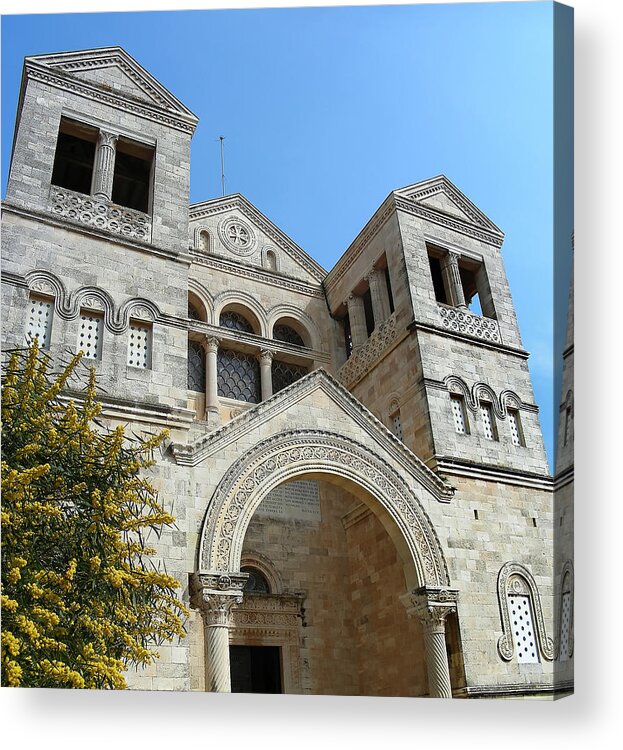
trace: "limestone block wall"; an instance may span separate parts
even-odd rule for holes
[[[104,239],[92,233],[59,226],[54,227],[7,210],[5,214],[2,240],[5,281],[12,282],[6,274],[13,274],[23,284],[27,274],[37,271],[49,272],[63,286],[60,292],[45,284],[42,293],[54,296],[63,313],[57,307],[52,320],[50,351],[56,359],[66,358],[67,351],[78,351],[79,319],[81,306],[91,309],[93,302],[84,301],[98,291],[104,293],[94,308],[105,313],[101,359],[84,362],[97,365],[101,394],[109,393],[113,398],[177,408],[187,408],[187,334],[178,319],[187,315],[187,265],[181,262]],[[129,327],[115,324],[122,307],[133,300],[148,300],[160,313],[152,323],[151,368],[143,369],[127,365],[129,338]],[[5,320],[7,345],[23,346],[28,316],[28,290],[22,286],[10,293],[11,308]]]

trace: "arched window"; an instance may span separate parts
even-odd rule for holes
[[[258,403],[261,399],[260,363],[255,356],[230,349],[219,348],[217,358],[217,373],[218,395],[227,398],[253,403]]]
[[[201,321],[203,319],[199,310],[197,306],[190,301],[188,303],[188,317],[192,320],[196,320]]]
[[[205,253],[210,253],[210,236],[208,230],[200,230],[198,238],[198,244],[197,249]]]
[[[265,258],[265,262],[266,268],[273,271],[277,271],[277,261],[276,254],[271,250],[267,250]]]
[[[572,564],[569,560],[563,567],[560,606],[560,614],[559,618],[560,622],[559,646],[558,655],[560,661],[566,661],[572,658],[573,652],[573,569]]]
[[[230,309],[229,311],[225,311],[220,314],[219,325],[226,328],[250,333],[254,333],[254,329],[250,321],[241,314]]]
[[[264,593],[268,594],[271,593],[268,581],[264,574],[256,568],[249,566],[241,566],[241,572],[250,574],[244,587],[244,593]]]
[[[515,654],[519,664],[536,663],[540,662],[540,656],[549,661],[554,658],[553,640],[546,635],[544,619],[537,587],[533,577],[525,567],[518,563],[509,562],[502,567],[498,576],[498,596],[502,623],[504,632],[498,641],[498,650],[503,660],[510,661]]]
[[[205,392],[206,373],[205,368],[205,356],[203,346],[198,342],[191,340],[188,343],[188,369],[187,388],[192,391]]]
[[[305,346],[304,340],[298,332],[292,327],[285,324],[279,323],[274,325],[273,330],[273,339],[301,346]]]

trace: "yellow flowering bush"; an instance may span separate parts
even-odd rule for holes
[[[188,613],[175,592],[180,584],[150,560],[156,551],[146,545],[145,538],[175,523],[172,516],[166,513],[145,473],[167,432],[143,441],[127,438],[122,427],[109,431],[95,421],[102,408],[96,400],[95,371],[91,370],[84,391],[74,401],[62,396],[79,365],[79,354],[57,376],[50,373],[50,358],[39,351],[36,340],[28,350],[14,352],[3,367],[2,418],[2,629],[1,652],[2,686],[96,688],[125,688],[124,671],[131,665],[146,665],[158,657],[154,646],[184,635],[182,618]]]

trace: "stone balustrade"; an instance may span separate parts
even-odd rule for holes
[[[130,239],[148,242],[151,240],[151,219],[147,214],[112,203],[106,200],[83,194],[64,188],[53,185],[50,192],[49,211],[57,217],[81,225],[110,232]]]
[[[349,387],[363,377],[379,360],[397,338],[398,334],[396,323],[396,316],[394,312],[389,318],[377,327],[365,344],[355,351],[338,371],[337,376],[339,380],[345,387]]]
[[[438,307],[440,314],[442,327],[454,332],[472,337],[481,340],[496,343],[501,343],[501,337],[498,323],[496,320],[478,315],[464,308],[455,308],[439,304]]]

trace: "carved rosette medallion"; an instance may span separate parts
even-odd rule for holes
[[[231,217],[220,222],[218,226],[218,234],[223,244],[233,253],[240,256],[247,256],[252,254],[256,250],[257,241],[255,233],[251,226],[237,217]]]

